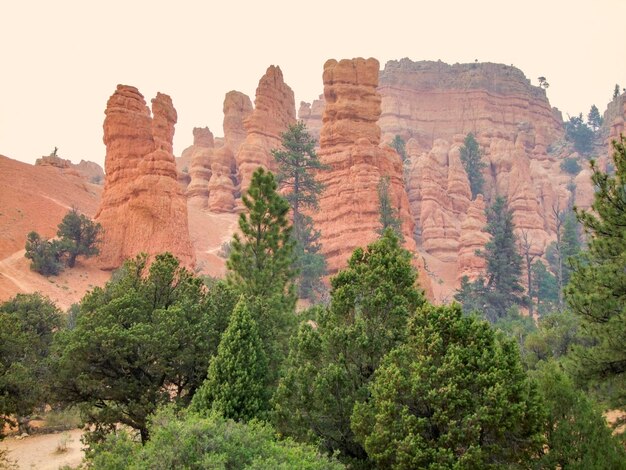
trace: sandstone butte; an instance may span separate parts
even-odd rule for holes
[[[382,144],[389,144],[396,134],[406,141],[408,158],[405,164],[405,181],[419,248],[456,271],[456,276],[440,276],[459,279],[465,274],[474,277],[481,259],[470,259],[475,249],[464,225],[466,217],[476,218],[475,203],[469,199],[467,175],[460,164],[459,150],[466,135],[471,132],[475,135],[483,154],[485,183],[484,196],[487,204],[498,195],[505,196],[512,210],[518,233],[525,232],[531,241],[533,255],[544,256],[546,247],[555,237],[555,211],[563,210],[572,198],[579,207],[590,207],[593,194],[589,170],[584,170],[575,179],[560,170],[561,159],[571,156],[560,142],[565,138],[561,113],[551,106],[543,89],[532,85],[518,68],[501,64],[481,63],[448,65],[442,62],[414,62],[408,59],[388,62],[379,75],[378,92],[381,97],[381,110],[378,122]],[[301,103],[299,116],[312,130],[320,127],[319,109],[323,109],[328,99],[327,93],[311,104]],[[624,114],[622,101],[614,100],[611,122],[611,135],[616,136],[623,128]]]
[[[238,172],[239,193],[243,194],[249,187],[252,175],[259,166],[274,171],[275,165],[271,150],[281,147],[281,134],[285,132],[289,125],[296,123],[295,103],[293,91],[284,81],[281,68],[271,65],[261,79],[256,90],[255,107],[244,121],[244,125],[246,132],[245,140],[241,144],[235,158]],[[242,209],[241,200],[237,208]]]
[[[415,261],[420,273],[420,282],[427,294],[432,297],[430,282],[412,236],[415,223],[410,214],[409,203],[402,179],[402,163],[398,154],[388,146],[379,147],[381,131],[377,124],[381,111],[381,99],[377,91],[379,64],[376,59],[329,60],[325,63],[323,74],[325,105],[320,136],[319,158],[328,168],[318,173],[318,179],[326,187],[319,200],[319,209],[313,216],[321,235],[322,252],[326,257],[329,273],[333,274],[346,265],[347,260],[355,248],[367,245],[378,237],[379,219],[379,205],[377,187],[382,177],[389,177],[389,194],[401,220],[407,249],[417,255]]]
[[[105,112],[104,131],[106,179],[101,201],[95,218],[103,227],[104,235],[99,262],[102,269],[114,269],[120,266],[124,260],[141,252],[151,255],[167,251],[178,257],[182,265],[192,268],[195,258],[189,235],[186,200],[178,184],[175,162],[172,150],[172,142],[177,115],[169,96],[159,93],[152,101],[152,116],[140,92],[132,86],[119,85],[114,94],[109,98]]]

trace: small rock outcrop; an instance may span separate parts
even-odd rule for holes
[[[73,164],[69,159],[63,159],[55,155],[46,155],[36,160],[35,165],[40,166],[49,166],[61,169],[64,173],[79,176],[94,184],[101,184],[104,180],[104,172],[101,166],[94,162],[82,160],[77,164]]]
[[[114,269],[120,266],[124,260],[143,251],[150,256],[167,251],[173,253],[185,267],[193,267],[194,255],[189,236],[186,201],[178,184],[176,168],[172,150],[172,142],[177,115],[169,96],[159,93],[152,101],[152,117],[143,97],[135,87],[120,85],[107,102],[104,125],[104,142],[107,149],[105,162],[106,174],[105,185],[100,205],[95,218],[102,225],[104,232],[103,242],[100,248],[99,262],[102,269]]]
[[[236,154],[236,160],[240,193],[244,193],[248,188],[254,171],[260,166],[274,171],[274,163],[271,150],[281,147],[281,134],[287,130],[288,126],[296,122],[295,103],[293,91],[284,81],[281,69],[276,66],[270,66],[260,81],[256,91],[255,107],[252,112],[244,121],[246,137]]]
[[[379,205],[377,187],[382,177],[389,177],[389,194],[401,220],[407,248],[417,254],[417,250],[413,237],[414,222],[409,212],[409,203],[402,179],[402,161],[394,150],[386,146],[380,147],[380,130],[377,124],[380,113],[380,97],[376,90],[379,65],[378,60],[357,58],[350,60],[328,60],[324,66],[324,94],[326,102],[320,136],[320,159],[328,168],[318,174],[318,179],[326,187],[319,201],[319,209],[313,217],[321,233],[322,252],[326,257],[329,273],[333,274],[345,266],[348,258],[356,247],[367,245],[378,237],[379,221]],[[431,293],[429,278],[425,272],[421,257],[416,257],[420,272],[420,282],[427,292]]]

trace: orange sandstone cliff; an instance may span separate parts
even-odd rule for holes
[[[126,258],[132,257],[141,252],[151,255],[168,251],[180,259],[182,264],[189,267],[193,266],[194,256],[189,236],[186,200],[177,182],[176,168],[172,150],[172,142],[177,115],[169,96],[159,93],[152,101],[152,116],[142,96],[135,87],[120,85],[108,101],[104,120],[104,142],[107,148],[105,161],[106,179],[101,201],[96,218],[105,231],[99,259],[102,269],[113,269],[119,267]]]

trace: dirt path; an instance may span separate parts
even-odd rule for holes
[[[35,288],[27,279],[28,275],[21,269],[18,266],[19,261],[24,258],[25,250],[22,249],[5,258],[0,261],[0,275],[10,281],[22,292],[31,292],[35,290]]]
[[[22,439],[14,437],[9,437],[0,442],[0,448],[8,450],[8,458],[17,463],[19,469],[38,470],[56,470],[63,466],[68,465],[72,467],[78,466],[83,458],[82,445],[80,441],[82,434],[81,430],[77,429],[62,433],[45,434],[29,436]],[[61,442],[67,435],[68,439],[66,452],[58,452],[57,448]]]

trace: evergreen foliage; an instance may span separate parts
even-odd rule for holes
[[[597,189],[591,211],[576,211],[577,216],[588,236],[588,250],[581,254],[574,264],[569,284],[566,289],[566,297],[571,309],[580,316],[582,329],[594,341],[590,347],[575,349],[576,374],[582,381],[603,385],[605,393],[616,407],[626,410],[626,325],[626,232],[626,139],[623,135],[619,142],[614,142],[614,151],[615,175],[609,175],[599,170],[592,160],[593,181]]]
[[[290,206],[288,202],[277,193],[277,184],[272,173],[260,168],[254,172],[248,193],[241,198],[248,212],[240,214],[239,227],[241,233],[233,236],[231,253],[227,263],[228,270],[227,279],[230,285],[245,297],[251,314],[258,326],[270,366],[268,373],[272,378],[271,383],[277,379],[279,367],[288,349],[288,339],[295,321],[295,307],[296,297],[294,285],[295,272],[293,268],[295,260],[291,226],[288,219]]]
[[[539,320],[537,329],[529,333],[523,342],[524,346],[522,356],[530,369],[534,369],[539,361],[563,360],[570,351],[573,345],[586,343],[580,333],[579,320],[570,310],[565,310],[561,312],[556,311],[543,315]]]
[[[402,232],[401,223],[397,209],[393,206],[389,192],[389,176],[385,176],[380,178],[377,188],[379,203],[379,215],[380,227],[377,231],[381,236],[387,228],[391,228],[402,242],[404,240]]]
[[[335,460],[319,455],[314,447],[296,443],[290,440],[278,440],[274,431],[269,425],[258,422],[246,424],[225,419],[214,413],[204,416],[186,412],[177,413],[169,407],[158,412],[148,425],[151,439],[143,446],[135,441],[124,431],[108,436],[104,442],[96,445],[94,451],[88,454],[88,464],[95,470],[120,470],[217,469],[221,470],[234,469],[251,470],[271,469],[338,470],[345,467]]]
[[[569,121],[565,122],[566,137],[568,141],[572,142],[575,150],[582,155],[588,155],[592,148],[594,136],[593,130],[584,122],[582,112],[578,116],[570,117]]]
[[[454,298],[461,303],[465,311],[469,312],[474,308],[480,311],[487,319],[493,323],[506,314],[511,307],[524,304],[526,300],[523,295],[524,289],[520,282],[522,274],[522,258],[518,251],[511,212],[507,206],[505,198],[497,197],[492,206],[487,209],[487,225],[484,229],[491,234],[491,239],[485,245],[485,250],[477,253],[486,260],[486,278],[480,278],[472,283],[464,282]]]
[[[563,159],[560,165],[560,169],[573,176],[577,175],[583,169],[575,158],[568,158]]]
[[[77,210],[73,208],[66,215],[58,226],[57,240],[43,240],[37,232],[30,232],[27,237],[25,257],[31,260],[31,269],[44,275],[57,275],[63,268],[63,262],[70,268],[74,267],[77,256],[90,257],[99,253],[98,246],[102,232],[100,224],[96,224],[83,214],[79,214]]]
[[[543,363],[533,376],[537,381],[547,409],[546,436],[547,442],[536,468],[554,468],[584,470],[593,469],[626,469],[626,452],[621,442],[611,432],[600,410],[585,394],[575,387],[571,380],[560,368],[556,362]]]
[[[545,264],[540,260],[536,260],[533,264],[531,269],[532,273],[532,296],[535,298],[539,315],[543,315],[552,311],[557,307],[559,296],[557,278],[547,269]]]
[[[49,382],[51,378],[47,361],[54,335],[64,324],[61,312],[49,299],[37,294],[19,294],[10,300],[0,304],[0,438],[5,424],[17,424],[11,419],[11,415],[16,416],[21,433],[27,431],[27,421],[25,417],[30,415],[36,407],[42,406],[49,401]]]
[[[298,273],[297,287],[299,296],[306,298],[315,298],[323,289],[322,278],[326,273],[326,266],[324,257],[319,253],[320,247],[319,242],[320,232],[315,229],[311,217],[306,215],[303,211],[317,209],[319,198],[325,187],[315,179],[315,172],[325,168],[320,161],[315,150],[315,140],[308,132],[304,123],[300,121],[290,126],[286,132],[282,134],[282,144],[283,150],[273,150],[272,153],[278,165],[279,170],[277,176],[278,183],[287,190],[285,196],[293,212],[293,237],[296,241],[294,270]]]
[[[384,359],[369,387],[371,394],[370,401],[355,404],[352,427],[357,438],[364,446],[370,458],[381,468],[403,469],[426,468],[508,468],[527,467],[531,459],[543,446],[543,414],[540,399],[533,384],[528,380],[520,362],[518,350],[513,342],[498,338],[489,324],[474,317],[463,316],[459,305],[437,307],[425,305],[408,321],[409,340],[392,350]]]
[[[356,249],[348,262],[348,267],[332,279],[331,303],[329,308],[319,309],[317,324],[303,323],[292,343],[284,374],[274,398],[277,425],[282,433],[303,440],[320,443],[322,449],[331,453],[339,450],[341,459],[350,462],[365,462],[366,456],[364,449],[355,440],[349,423],[354,403],[367,399],[367,386],[384,355],[404,340],[407,317],[425,302],[423,294],[416,289],[416,272],[412,266],[410,253],[400,247],[399,238],[388,228],[381,238],[364,249]]]
[[[266,383],[268,365],[256,322],[252,317],[242,296],[232,314],[228,327],[222,337],[216,355],[210,363],[206,380],[195,395],[192,402],[192,408],[198,411],[214,410],[226,418],[247,422],[254,418],[263,418],[268,410],[268,401]]]
[[[62,255],[62,250],[59,241],[42,239],[37,232],[31,231],[27,236],[25,248],[25,257],[31,260],[30,269],[46,276],[54,275],[58,275],[63,268]]]
[[[147,438],[147,416],[155,411],[158,405],[174,400],[183,404],[187,404],[205,378],[210,358],[216,353],[221,333],[219,326],[226,322],[219,316],[229,315],[230,311],[212,309],[207,304],[207,297],[201,281],[179,265],[178,261],[170,253],[157,256],[149,269],[145,255],[129,260],[104,288],[96,288],[83,298],[74,329],[58,333],[55,343],[55,387],[61,403],[79,405],[85,422],[93,426],[92,438],[97,439],[120,423],[139,431],[144,442]]]
[[[603,125],[603,118],[600,114],[598,108],[594,103],[591,107],[587,117],[588,124],[591,126],[594,131],[598,131],[596,130]]]
[[[77,256],[84,256],[87,258],[99,254],[98,244],[99,244],[102,231],[101,225],[93,221],[83,214],[79,214],[75,208],[72,208],[66,215],[58,227],[57,235],[61,241],[63,250],[67,255],[67,266],[71,268],[74,267]]]
[[[473,133],[469,133],[464,140],[464,144],[460,149],[460,157],[469,180],[472,197],[472,199],[475,199],[477,195],[483,193],[484,178],[481,171],[488,166],[481,160],[482,154]]]
[[[391,146],[400,156],[403,162],[406,161],[407,157],[406,150],[406,144],[403,138],[399,135],[395,135],[394,138],[391,143]]]

